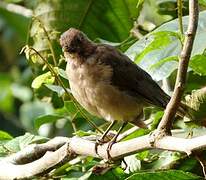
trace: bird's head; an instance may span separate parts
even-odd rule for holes
[[[70,29],[63,33],[60,38],[60,43],[62,47],[64,52],[66,53],[73,54],[84,55],[86,50],[87,50],[88,46],[92,45],[90,41],[84,33],[74,28],[70,28]]]

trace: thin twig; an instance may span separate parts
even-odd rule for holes
[[[57,62],[54,50],[53,48],[51,39],[44,25],[41,21],[41,20],[36,17],[33,17],[33,19],[38,21],[40,25],[40,26],[43,30],[45,34],[48,41],[48,44],[52,55],[53,63],[54,61],[54,66],[57,66]]]
[[[198,23],[198,1],[196,0],[190,0],[189,3],[189,23],[187,32],[182,51],[180,57],[178,70],[177,75],[174,92],[169,103],[168,104],[162,119],[158,127],[158,131],[169,133],[170,133],[171,125],[172,125],[172,121],[175,115],[181,100],[184,90],[186,81],[187,71],[189,61],[192,49],[195,36]]]

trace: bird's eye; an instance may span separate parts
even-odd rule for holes
[[[68,46],[67,46],[65,46],[65,50],[67,50],[68,52],[69,48]]]
[[[82,39],[81,36],[79,37],[77,37],[76,41],[77,43],[81,43]]]

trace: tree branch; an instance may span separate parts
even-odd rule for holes
[[[0,162],[0,179],[12,180],[15,179],[20,179],[32,177],[39,174],[60,163],[66,158],[67,159],[71,157],[73,152],[68,149],[69,138],[63,137],[57,137],[43,144],[31,145],[27,147],[21,151],[11,155],[11,156],[5,158],[1,161]],[[60,147],[59,149],[57,148]],[[42,156],[41,158],[39,157]]]
[[[183,94],[185,86],[187,74],[187,70],[191,53],[195,36],[198,23],[198,13],[199,15],[198,6],[198,0],[190,0],[189,3],[189,23],[185,39],[181,53],[180,57],[178,70],[177,75],[174,92],[169,103],[168,104],[162,119],[158,127],[158,131],[169,133],[170,133],[171,125],[172,125],[172,121],[175,115],[181,100],[181,98]]]
[[[40,152],[45,151],[46,147],[48,147],[48,151],[40,158],[30,163],[24,164],[19,165],[16,161],[17,158],[19,163],[19,154],[21,154],[21,159],[25,159],[28,153],[24,153],[30,149],[31,150],[30,146],[18,153],[11,155],[11,156],[0,161],[0,169],[4,169],[0,173],[0,179],[8,179],[6,180],[14,179],[29,178],[44,172],[62,162],[66,159],[67,161],[76,155],[81,155],[90,156],[103,159],[108,159],[107,148],[109,143],[104,144],[98,147],[98,155],[96,154],[95,149],[95,141],[90,141],[91,137],[86,137],[82,138],[78,137],[67,138],[62,137],[62,138],[59,137],[46,143],[38,145],[34,145],[40,150],[42,146],[42,151],[38,151]],[[190,155],[194,152],[201,150],[206,149],[206,145],[205,138],[206,140],[206,135],[201,136],[190,139],[187,139],[169,136],[165,136],[157,140],[155,144],[150,144],[151,138],[150,134],[144,136],[138,137],[133,139],[117,143],[113,145],[110,154],[113,159],[119,159],[125,156],[136,153],[136,152],[148,149],[161,149],[174,151],[178,151]],[[55,151],[51,151],[52,143],[54,147],[58,145],[62,145],[64,142],[65,144]],[[31,156],[36,156],[36,151],[29,151]]]

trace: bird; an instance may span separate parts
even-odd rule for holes
[[[150,106],[156,106],[165,109],[170,100],[170,96],[166,94],[147,72],[142,69],[125,55],[114,47],[109,45],[99,43],[95,43],[88,38],[82,31],[74,28],[70,28],[62,34],[60,38],[60,44],[63,50],[64,55],[67,62],[66,69],[66,73],[68,78],[71,91],[74,97],[87,111],[96,116],[102,118],[111,123],[101,138],[103,140],[109,131],[114,125],[117,122],[122,122],[122,125],[113,140],[113,144],[116,141],[117,137],[127,123],[131,123],[142,128],[147,128],[147,127],[143,120],[143,108]],[[181,102],[177,113],[181,116],[187,115],[187,106]]]

